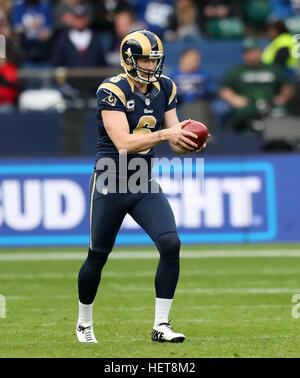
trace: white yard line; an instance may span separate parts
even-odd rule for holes
[[[248,249],[246,250],[217,250],[189,251],[181,250],[181,258],[231,258],[238,257],[236,258],[263,257],[300,257],[300,249],[278,249],[274,250],[270,249],[263,249],[259,250],[255,249]],[[52,252],[40,252],[0,253],[0,261],[27,261],[50,260],[84,260],[88,253],[74,252],[60,252],[54,251]],[[112,252],[109,259],[158,259],[159,256],[157,252],[142,251],[131,251],[128,250],[120,252]]]
[[[197,294],[208,295],[231,294],[239,294],[243,295],[248,294],[280,294],[287,293],[291,294],[296,293],[300,293],[300,288],[280,287],[282,288],[265,287],[267,288],[257,287],[252,287],[238,288],[234,287],[232,288],[192,288],[182,289],[178,288],[176,291],[176,294]],[[135,292],[144,293],[153,291],[152,288],[139,285],[138,287],[130,285],[123,286],[118,284],[112,284],[113,289],[117,291]]]
[[[240,271],[234,270],[226,271],[213,271],[209,272],[201,270],[188,270],[184,269],[183,271],[185,276],[192,277],[226,277],[231,276],[240,277],[251,276],[265,278],[268,276],[290,275],[299,275],[299,270],[290,269],[283,269],[285,270],[278,269],[257,271],[249,270]],[[73,280],[78,278],[78,272],[72,272],[58,273],[54,272],[27,274],[15,272],[16,273],[0,273],[0,280],[31,280],[44,279],[46,280],[67,279]],[[125,272],[111,271],[106,271],[105,276],[110,278],[143,277],[151,277],[155,274],[154,270],[145,271],[144,270],[136,272],[130,271]],[[269,283],[272,281],[264,279],[264,285]]]
[[[300,288],[261,288],[250,287],[246,288],[224,288],[220,289],[212,288],[205,288],[177,289],[176,293],[181,294],[204,294],[208,295],[227,294],[275,294],[290,293],[288,294],[296,293],[300,293]]]

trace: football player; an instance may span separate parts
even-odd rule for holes
[[[78,278],[79,312],[76,333],[79,341],[86,343],[97,343],[93,330],[92,310],[94,301],[101,278],[101,272],[114,245],[118,231],[126,214],[130,214],[133,218],[149,235],[159,251],[160,257],[155,277],[155,316],[151,340],[161,342],[183,342],[185,337],[182,333],[178,333],[171,327],[168,316],[170,311],[179,275],[179,261],[180,243],[172,210],[163,192],[156,182],[156,190],[134,193],[130,190],[113,192],[101,186],[97,180],[104,171],[102,161],[109,158],[116,162],[116,171],[111,173],[118,182],[124,178],[119,165],[120,153],[126,152],[129,166],[131,160],[140,157],[147,165],[147,174],[144,184],[153,190],[153,180],[151,176],[151,160],[154,156],[153,148],[166,140],[176,154],[182,154],[199,151],[197,144],[193,143],[188,137],[198,138],[195,134],[182,129],[189,120],[179,122],[176,111],[176,86],[172,80],[162,75],[165,56],[161,40],[151,31],[142,30],[130,33],[122,41],[120,51],[121,64],[126,73],[106,79],[99,87],[97,92],[98,112],[98,142],[96,158],[97,164],[90,182],[90,244],[87,258],[80,269]],[[135,172],[128,169],[127,180]]]

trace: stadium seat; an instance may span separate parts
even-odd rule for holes
[[[265,128],[263,133],[263,137],[264,145],[266,149],[286,149],[293,150],[291,149],[300,150],[300,122],[298,117],[286,116],[285,117],[273,118],[267,118],[265,121]]]
[[[29,111],[46,111],[53,110],[62,113],[66,108],[66,104],[64,99],[61,93],[54,89],[32,89],[30,90],[26,90],[20,94],[19,99],[19,107],[20,111],[24,112]]]

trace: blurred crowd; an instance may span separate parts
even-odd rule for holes
[[[0,113],[16,106],[20,92],[25,89],[18,80],[18,69],[27,69],[62,67],[70,68],[111,67],[120,65],[119,52],[120,42],[127,33],[139,29],[148,29],[159,35],[164,42],[213,40],[211,41],[242,40],[242,61],[226,73],[220,82],[216,83],[202,67],[202,53],[196,48],[188,48],[181,53],[177,67],[168,73],[175,81],[178,87],[179,100],[183,113],[190,117],[209,121],[213,115],[220,123],[225,123],[229,114],[232,127],[238,131],[249,129],[259,129],[259,125],[256,121],[267,115],[274,114],[287,114],[294,106],[288,107],[295,100],[297,89],[294,84],[298,80],[300,28],[300,0],[131,0],[0,0],[0,34],[4,35],[6,40],[6,59],[0,57]],[[69,87],[70,93],[79,89]],[[262,48],[261,40],[268,41]]]
[[[150,30],[157,34],[165,41],[201,39],[201,38],[224,39],[244,38],[249,33],[267,33],[267,25],[272,19],[283,20],[293,35],[300,31],[300,0],[195,0],[35,0],[0,0],[0,34],[4,35],[9,43],[9,56],[17,66],[46,65],[63,65],[67,67],[100,66],[120,63],[113,55],[118,50],[120,41],[125,35],[133,30],[145,28]]]

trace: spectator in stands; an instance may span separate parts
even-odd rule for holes
[[[18,82],[17,69],[15,65],[6,59],[0,58],[0,113],[1,113],[13,110],[15,106],[18,93]]]
[[[272,15],[278,17],[276,18],[284,20],[291,17],[296,14],[300,14],[300,1],[298,0],[270,0],[271,7],[272,11]]]
[[[289,32],[284,22],[280,20],[277,20],[269,23],[268,32],[269,38],[271,39],[271,43],[265,48],[262,54],[262,62],[266,64],[278,64],[282,69],[286,70],[288,74],[292,75],[299,64],[299,59],[295,56],[294,51],[297,46],[297,41]]]
[[[196,3],[199,8],[200,20],[200,24],[202,28],[202,32],[208,36],[214,38],[230,38],[239,37],[243,35],[244,31],[244,26],[242,20],[242,6],[240,1],[236,0],[205,0]],[[231,22],[225,23],[221,23],[220,20],[228,20]]]
[[[121,41],[123,40],[124,36],[131,32],[135,30],[140,30],[145,28],[145,24],[142,22],[137,22],[135,18],[135,10],[131,7],[122,7],[116,12],[114,20],[114,24],[115,34],[110,51],[107,53],[106,58],[108,65],[120,65],[120,49]]]
[[[18,66],[18,68],[21,64],[23,58],[19,43],[19,40],[17,36],[13,33],[12,32],[11,27],[8,20],[8,16],[3,9],[0,9],[0,35],[2,35],[5,37],[6,47],[6,54],[9,61],[10,62]]]
[[[145,28],[152,31],[160,37],[163,37],[164,32],[168,29],[169,21],[170,17],[173,13],[175,2],[175,0],[131,0],[134,7],[136,14],[136,20],[145,23]]]
[[[220,97],[232,106],[232,124],[235,130],[244,131],[255,128],[259,123],[255,121],[271,115],[274,110],[284,110],[287,104],[294,94],[294,90],[283,70],[276,65],[267,65],[261,62],[261,49],[257,41],[251,38],[249,38],[244,41],[243,63],[233,68],[226,74],[220,89]]]
[[[239,1],[233,0],[204,0],[198,3],[201,10],[202,20],[217,19],[222,19],[234,16],[241,18],[242,16],[242,9],[240,5],[239,6]]]
[[[8,17],[10,13],[12,4],[12,1],[10,0],[0,0],[0,11],[1,11]]]
[[[66,67],[70,68],[79,67],[98,67],[105,66],[106,64],[103,50],[100,44],[99,36],[90,29],[90,18],[88,9],[83,5],[78,5],[72,12],[70,20],[70,30],[61,32],[57,40],[54,45],[52,59],[52,63],[54,67]]]
[[[194,0],[176,0],[174,11],[169,20],[168,30],[164,34],[164,39],[169,40],[178,40],[199,39],[201,38],[201,34],[198,22],[199,19],[198,10],[195,4]]]
[[[64,0],[59,2],[59,4],[55,7],[54,18],[55,27],[58,31],[72,27],[72,22],[73,12],[77,5],[83,5],[87,8],[87,12],[92,19],[93,9],[89,1],[83,0]]]
[[[0,34],[2,35],[7,39],[11,37],[11,28],[6,14],[1,8],[0,10]]]
[[[188,119],[190,118],[204,122],[209,128],[211,130],[212,119],[210,105],[211,100],[216,96],[217,90],[216,84],[212,80],[206,72],[201,66],[201,53],[195,48],[188,48],[180,54],[179,64],[177,69],[170,73],[171,78],[173,79],[177,86],[178,99],[183,119]]]
[[[113,34],[115,33],[114,24],[114,20],[117,13],[122,9],[130,7],[130,0],[103,0],[101,1],[97,1],[94,3],[95,11],[95,15],[92,26],[96,30],[100,32],[107,32]]]
[[[50,40],[52,33],[52,9],[51,5],[48,1],[34,0],[19,0],[14,3],[12,9],[12,25],[15,32],[19,34],[22,48],[24,52],[26,63],[33,64],[42,64],[48,62],[50,45]]]

